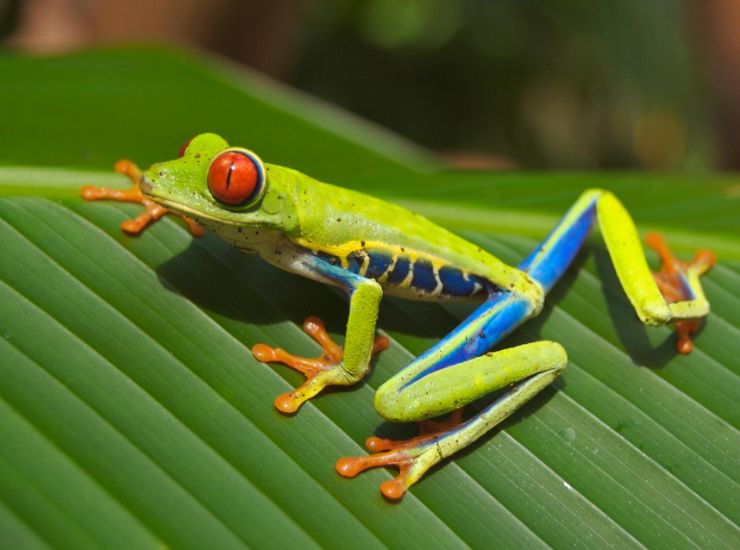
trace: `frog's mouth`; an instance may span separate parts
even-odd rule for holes
[[[185,205],[163,195],[157,194],[154,182],[146,177],[143,173],[139,183],[139,188],[145,197],[162,206],[168,209],[181,214],[186,215],[196,220],[200,218],[210,219],[212,218]]]
[[[197,210],[178,201],[166,196],[158,194],[156,185],[149,179],[142,175],[139,185],[141,191],[145,197],[162,206],[179,214],[186,216],[206,225],[210,221],[225,225],[237,225],[237,221],[228,220],[211,215],[201,210]]]
[[[201,211],[197,210],[173,200],[153,194],[149,194],[145,193],[149,198],[158,204],[168,209],[196,220],[200,222],[208,220],[228,224],[230,223],[225,220],[220,220],[214,216],[211,216]]]

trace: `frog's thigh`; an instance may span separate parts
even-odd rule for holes
[[[499,405],[496,423],[504,418],[557,377],[567,365],[567,354],[560,344],[549,341],[539,341],[487,354],[431,372],[420,378],[404,383],[400,377],[393,377],[377,390],[375,397],[375,408],[386,419],[399,422],[416,421],[434,417],[457,409],[489,393],[514,383],[522,381],[517,387],[497,400],[495,405]]]

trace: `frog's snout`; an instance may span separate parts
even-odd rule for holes
[[[153,187],[153,182],[144,175],[142,175],[140,181],[139,185],[140,189],[144,194],[149,195],[152,193]]]

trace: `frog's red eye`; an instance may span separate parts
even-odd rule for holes
[[[186,141],[185,141],[179,150],[178,154],[178,158],[179,158],[183,157],[187,149],[193,138],[190,138]]]
[[[218,201],[231,206],[239,206],[255,200],[261,196],[265,188],[265,171],[261,161],[254,153],[245,149],[239,149],[233,148],[219,154],[212,160],[208,170],[208,187],[211,193]]]

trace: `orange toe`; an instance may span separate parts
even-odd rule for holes
[[[291,414],[297,411],[302,403],[297,401],[295,397],[294,392],[289,392],[279,395],[274,401],[274,405],[276,409],[285,414]]]
[[[403,497],[407,490],[402,480],[396,478],[383,482],[380,486],[381,493],[387,498],[391,500],[399,500]]]
[[[257,344],[252,347],[252,352],[254,356],[258,361],[263,362],[271,362],[276,360],[277,356],[276,349],[271,347],[264,344]]]

